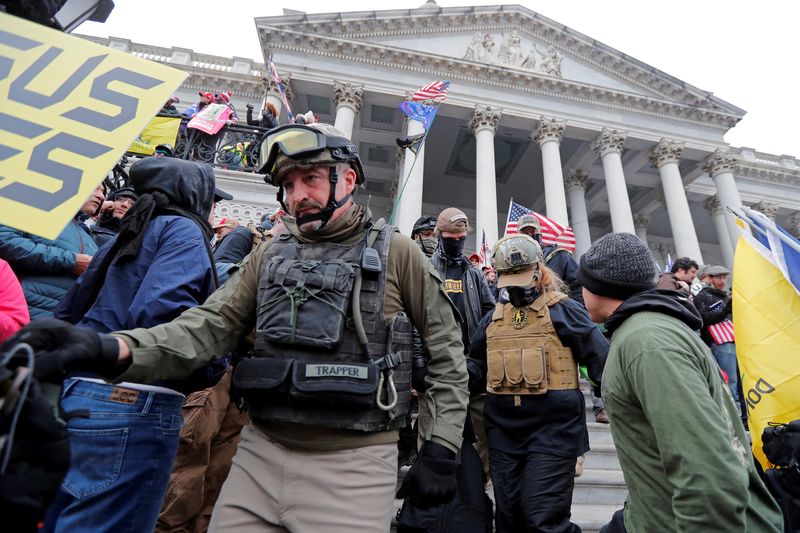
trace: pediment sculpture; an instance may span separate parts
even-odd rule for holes
[[[522,68],[553,76],[562,77],[561,64],[563,57],[561,53],[553,47],[543,51],[534,43],[528,51],[524,50],[522,40],[517,30],[512,30],[510,34],[502,33],[499,40],[501,44],[496,57],[493,52],[496,45],[494,36],[487,33],[476,32],[466,49],[463,59],[470,61]]]

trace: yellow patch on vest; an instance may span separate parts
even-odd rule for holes
[[[514,329],[521,329],[527,325],[528,321],[528,313],[527,308],[523,308],[515,307],[512,312],[512,325]]]

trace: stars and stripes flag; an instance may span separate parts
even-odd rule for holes
[[[285,85],[282,81],[275,65],[272,59],[271,55],[268,60],[268,65],[270,69],[273,79],[278,89],[280,98],[282,102],[286,109],[289,122],[293,121],[293,116],[287,97],[285,93]]]
[[[482,232],[482,240],[479,252],[479,256],[481,260],[481,263],[485,266],[490,266],[491,262],[489,254],[489,248],[488,244],[486,240],[485,229]]]
[[[419,88],[409,99],[412,101],[424,101],[428,100],[441,101],[446,98],[450,82],[444,81],[434,81]]]
[[[716,344],[722,344],[730,342],[735,342],[734,327],[732,320],[724,320],[724,321],[714,324],[708,326],[709,333]]]
[[[576,245],[574,232],[570,227],[566,227],[561,225],[557,222],[516,203],[511,200],[507,219],[505,235],[517,233],[517,222],[520,217],[527,214],[532,214],[539,220],[542,231],[542,244],[547,245],[554,244],[571,252],[574,253]]]

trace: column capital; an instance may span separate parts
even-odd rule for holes
[[[668,163],[678,163],[685,147],[685,143],[675,140],[662,138],[656,146],[651,151],[648,157],[652,165],[658,168]]]
[[[589,175],[586,171],[579,169],[572,169],[565,179],[566,188],[568,192],[575,189],[585,191],[587,183],[589,179]]]
[[[641,213],[636,213],[633,217],[634,227],[638,229],[641,228],[647,228],[651,220],[651,216]]]
[[[608,128],[603,128],[601,132],[595,140],[592,147],[601,158],[608,153],[614,152],[621,153],[623,148],[624,143],[627,137],[627,132]]]
[[[788,218],[789,224],[789,228],[795,237],[800,238],[800,211],[794,213]]]
[[[709,214],[713,217],[723,214],[722,207],[718,195],[714,195],[709,197],[704,201],[704,207]]]
[[[481,130],[486,129],[491,130],[493,134],[496,132],[502,113],[502,109],[476,105],[471,119],[469,125],[474,134]]]
[[[262,89],[265,96],[272,95],[279,96],[280,93],[273,77],[271,76],[262,77]],[[292,78],[291,73],[284,73],[279,74],[283,85],[287,101],[291,101],[293,97],[292,83]]]
[[[357,113],[361,110],[363,101],[363,86],[359,85],[354,85],[350,83],[341,82],[334,80],[334,101],[337,108],[341,106],[347,106],[353,109]]]
[[[773,221],[774,221],[780,207],[778,203],[774,202],[764,201],[762,200],[749,207],[763,214],[768,218]]]
[[[533,138],[540,146],[545,143],[551,141],[561,142],[566,126],[566,121],[562,121],[555,118],[549,118],[541,115],[539,123]]]
[[[738,160],[738,153],[733,150],[716,150],[712,155],[707,158],[703,166],[703,170],[709,174],[712,178],[724,172],[733,172],[735,166]]]

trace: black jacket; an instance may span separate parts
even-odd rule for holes
[[[694,296],[693,302],[702,319],[702,323],[701,338],[709,345],[713,344],[713,340],[708,330],[708,326],[721,322],[731,317],[731,299],[724,291],[711,287],[704,287],[698,294]]]
[[[261,115],[256,121],[253,117],[253,108],[248,106],[246,118],[248,125],[271,129],[277,127],[279,124],[277,118],[267,111],[262,111]]]
[[[214,250],[214,256],[215,262],[232,263],[239,263],[251,252],[253,245],[253,232],[246,226],[239,226],[233,230],[218,243]]]
[[[467,316],[462,318],[466,321],[469,338],[474,335],[483,316],[489,311],[494,309],[495,301],[484,274],[478,269],[473,267],[467,258],[462,255],[461,259],[462,273],[462,281],[464,289],[464,297]],[[446,278],[447,260],[439,248],[431,258],[431,262],[442,280]]]
[[[556,274],[569,288],[568,295],[583,306],[585,306],[582,293],[582,287],[576,277],[578,266],[571,253],[565,249],[552,245],[544,246],[542,251],[546,266]]]
[[[93,226],[89,230],[91,236],[99,248],[116,236],[120,229],[120,220],[112,215],[104,216]]]

